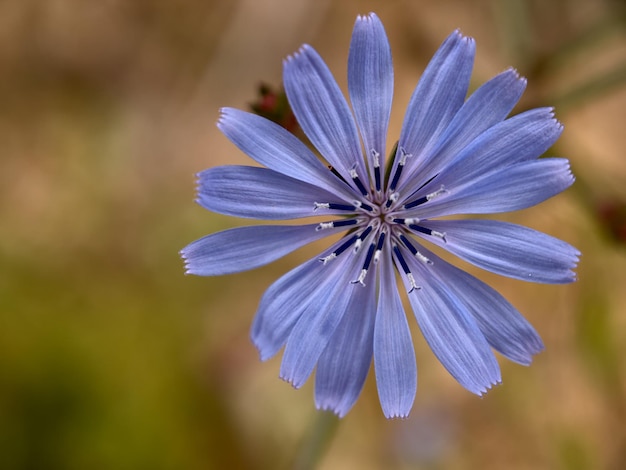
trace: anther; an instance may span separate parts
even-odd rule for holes
[[[313,210],[316,211],[319,209],[328,209],[330,208],[330,204],[328,203],[322,203],[314,202],[314,206]]]
[[[409,240],[406,236],[400,235],[400,239],[403,243],[411,252],[418,260],[427,265],[433,265],[434,263],[428,258],[418,251],[415,247]]]
[[[375,209],[371,206],[360,201],[356,201],[356,199],[353,203],[356,209],[357,208],[363,209],[369,212],[373,212],[374,210]]]
[[[407,153],[404,148],[400,147],[398,150],[400,151],[401,155],[389,188],[391,191],[395,191],[400,177],[408,158],[412,157],[412,154]]]
[[[417,284],[400,250],[397,245],[393,244],[393,251],[396,256],[396,258],[399,262],[406,276],[409,281],[411,288],[408,293],[414,292],[412,291],[422,289]]]
[[[325,265],[329,262],[337,257],[336,252],[335,254],[334,252],[329,255],[318,259]]]
[[[367,270],[366,269],[362,269],[359,275],[358,279],[351,281],[352,284],[361,284],[364,288],[365,286],[364,280],[367,274]]]
[[[355,225],[359,223],[359,219],[345,219],[347,220],[342,220],[326,222],[323,222],[318,225],[315,230],[319,231],[332,228],[339,227]]]
[[[389,197],[385,205],[386,208],[388,208],[395,202],[399,199],[399,193],[395,192],[389,196]]]
[[[435,236],[442,239],[443,241],[447,243],[446,237],[446,233],[444,232],[433,231],[435,230],[431,231],[431,235]]]
[[[381,192],[382,185],[380,165],[380,154],[375,149],[371,149],[371,153],[373,161],[375,186],[377,192]]]
[[[411,288],[408,292],[409,294],[416,290],[420,290],[421,288],[416,282],[412,274],[410,272],[406,274],[408,279],[411,286]]]
[[[374,254],[374,258],[373,260],[376,265],[379,261],[382,251],[383,245],[385,238],[386,234],[385,232],[381,232],[376,246],[376,250]]]
[[[361,181],[355,168],[350,169],[350,175],[356,185],[363,196],[367,196],[369,194],[368,193],[365,187]]]
[[[426,196],[427,201],[429,201],[444,194],[448,192],[444,187],[442,184],[438,190],[428,194]]]
[[[358,237],[354,235],[351,237],[338,248],[333,252],[329,255],[325,257],[319,259],[324,265],[326,264],[340,255],[356,241]]]
[[[419,218],[394,218],[392,223],[400,224],[404,225],[408,227],[412,225],[417,224],[421,221],[420,220]]]
[[[412,224],[408,226],[411,229],[419,232],[422,233],[440,238],[445,242],[447,243],[446,237],[446,233],[432,230],[426,227],[421,226],[421,225]]]
[[[443,185],[438,190],[428,194],[422,197],[404,205],[402,209],[410,209],[414,207],[418,206],[427,202],[448,192]]]
[[[357,253],[366,237],[371,233],[372,229],[373,229],[371,225],[369,225],[358,238],[355,243],[354,252]]]
[[[373,257],[374,250],[376,245],[373,242],[369,247],[363,267],[357,280],[351,282],[354,284],[358,283],[365,287],[364,281]]]
[[[334,167],[330,166],[328,166],[328,169],[338,178],[342,181],[347,184],[347,182],[343,177]]]

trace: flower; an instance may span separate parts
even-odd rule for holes
[[[393,90],[393,66],[385,29],[375,13],[356,19],[348,61],[348,87],[353,114],[327,66],[313,48],[306,45],[284,62],[284,85],[290,105],[304,133],[330,167],[285,129],[259,116],[228,108],[222,109],[217,127],[241,150],[265,167],[221,166],[199,173],[198,204],[212,211],[245,218],[280,220],[324,215],[324,222],[299,225],[259,225],[222,231],[193,242],[181,251],[189,274],[213,276],[257,268],[322,237],[343,233],[327,250],[281,277],[263,294],[250,334],[264,361],[284,347],[280,376],[297,388],[304,384],[316,367],[315,396],[316,406],[344,416],[357,400],[373,360],[380,403],[386,417],[407,417],[416,394],[417,370],[411,334],[395,278],[398,272],[423,336],[441,363],[462,386],[479,396],[502,379],[492,348],[514,362],[527,365],[544,346],[538,334],[513,306],[492,288],[442,259],[423,245],[423,240],[488,271],[518,279],[543,283],[572,283],[579,252],[565,242],[523,226],[484,219],[439,219],[447,215],[496,213],[532,207],[569,187],[574,181],[566,158],[538,158],[555,142],[563,130],[550,108],[535,109],[507,118],[525,89],[526,81],[510,68],[487,82],[466,99],[473,62],[475,42],[455,31],[444,41],[423,74],[410,100],[397,145],[385,165],[384,157]]]

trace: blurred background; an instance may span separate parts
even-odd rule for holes
[[[425,65],[443,39],[456,27],[478,41],[472,88],[513,64],[528,80],[528,89],[516,112],[537,106],[555,105],[566,132],[548,154],[569,157],[578,180],[572,189],[538,207],[499,217],[561,237],[584,252],[576,285],[540,286],[497,277],[458,263],[504,294],[536,326],[547,347],[529,369],[501,360],[503,383],[481,399],[465,391],[447,374],[414,330],[419,372],[418,392],[410,419],[387,422],[381,412],[372,373],[358,402],[339,426],[317,464],[324,469],[622,469],[626,464],[626,260],[626,12],[624,2],[605,0],[473,0],[343,0],[99,0],[0,0],[0,469],[288,469],[298,458],[319,414],[314,409],[312,380],[298,392],[278,378],[280,356],[261,364],[247,334],[260,297],[274,279],[317,252],[317,248],[303,249],[271,265],[251,272],[217,278],[184,277],[178,250],[204,234],[246,223],[205,211],[194,203],[194,173],[219,164],[251,164],[214,125],[222,105],[248,109],[259,100],[259,84],[280,88],[282,59],[306,41],[323,55],[345,91],[348,48],[355,15],[376,11],[386,26],[394,56],[396,88],[389,141],[398,135],[406,103]]]

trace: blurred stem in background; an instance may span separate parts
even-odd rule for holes
[[[310,428],[308,433],[305,435],[292,467],[295,470],[311,470],[317,468],[321,460],[329,447],[338,427],[339,422],[339,418],[330,412],[324,411],[317,411],[315,420]]]

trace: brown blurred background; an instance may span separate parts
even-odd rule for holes
[[[547,347],[529,369],[502,360],[503,383],[481,399],[465,391],[446,373],[414,330],[420,380],[412,417],[401,422],[383,419],[372,374],[356,407],[341,422],[319,466],[324,469],[626,469],[626,278],[626,85],[626,27],[624,2],[605,0],[456,0],[333,1],[329,0],[99,0],[0,0],[0,469],[289,469],[315,421],[312,380],[298,392],[278,379],[280,356],[261,364],[247,334],[260,296],[274,279],[314,253],[307,248],[257,271],[218,278],[184,277],[178,249],[208,233],[246,222],[206,212],[194,203],[194,173],[222,163],[250,164],[214,127],[220,106],[249,107],[261,82],[280,87],[282,59],[307,41],[322,54],[345,90],[348,47],[355,15],[376,11],[386,26],[394,56],[396,87],[390,134],[397,137],[406,104],[421,72],[441,41],[456,27],[478,40],[473,88],[512,64],[528,79],[528,91],[515,112],[536,106],[555,105],[566,132],[549,154],[569,157],[578,180],[572,189],[539,207],[500,217],[542,230],[572,243],[583,252],[576,285],[539,286],[493,276],[458,263],[501,291],[538,329]]]

